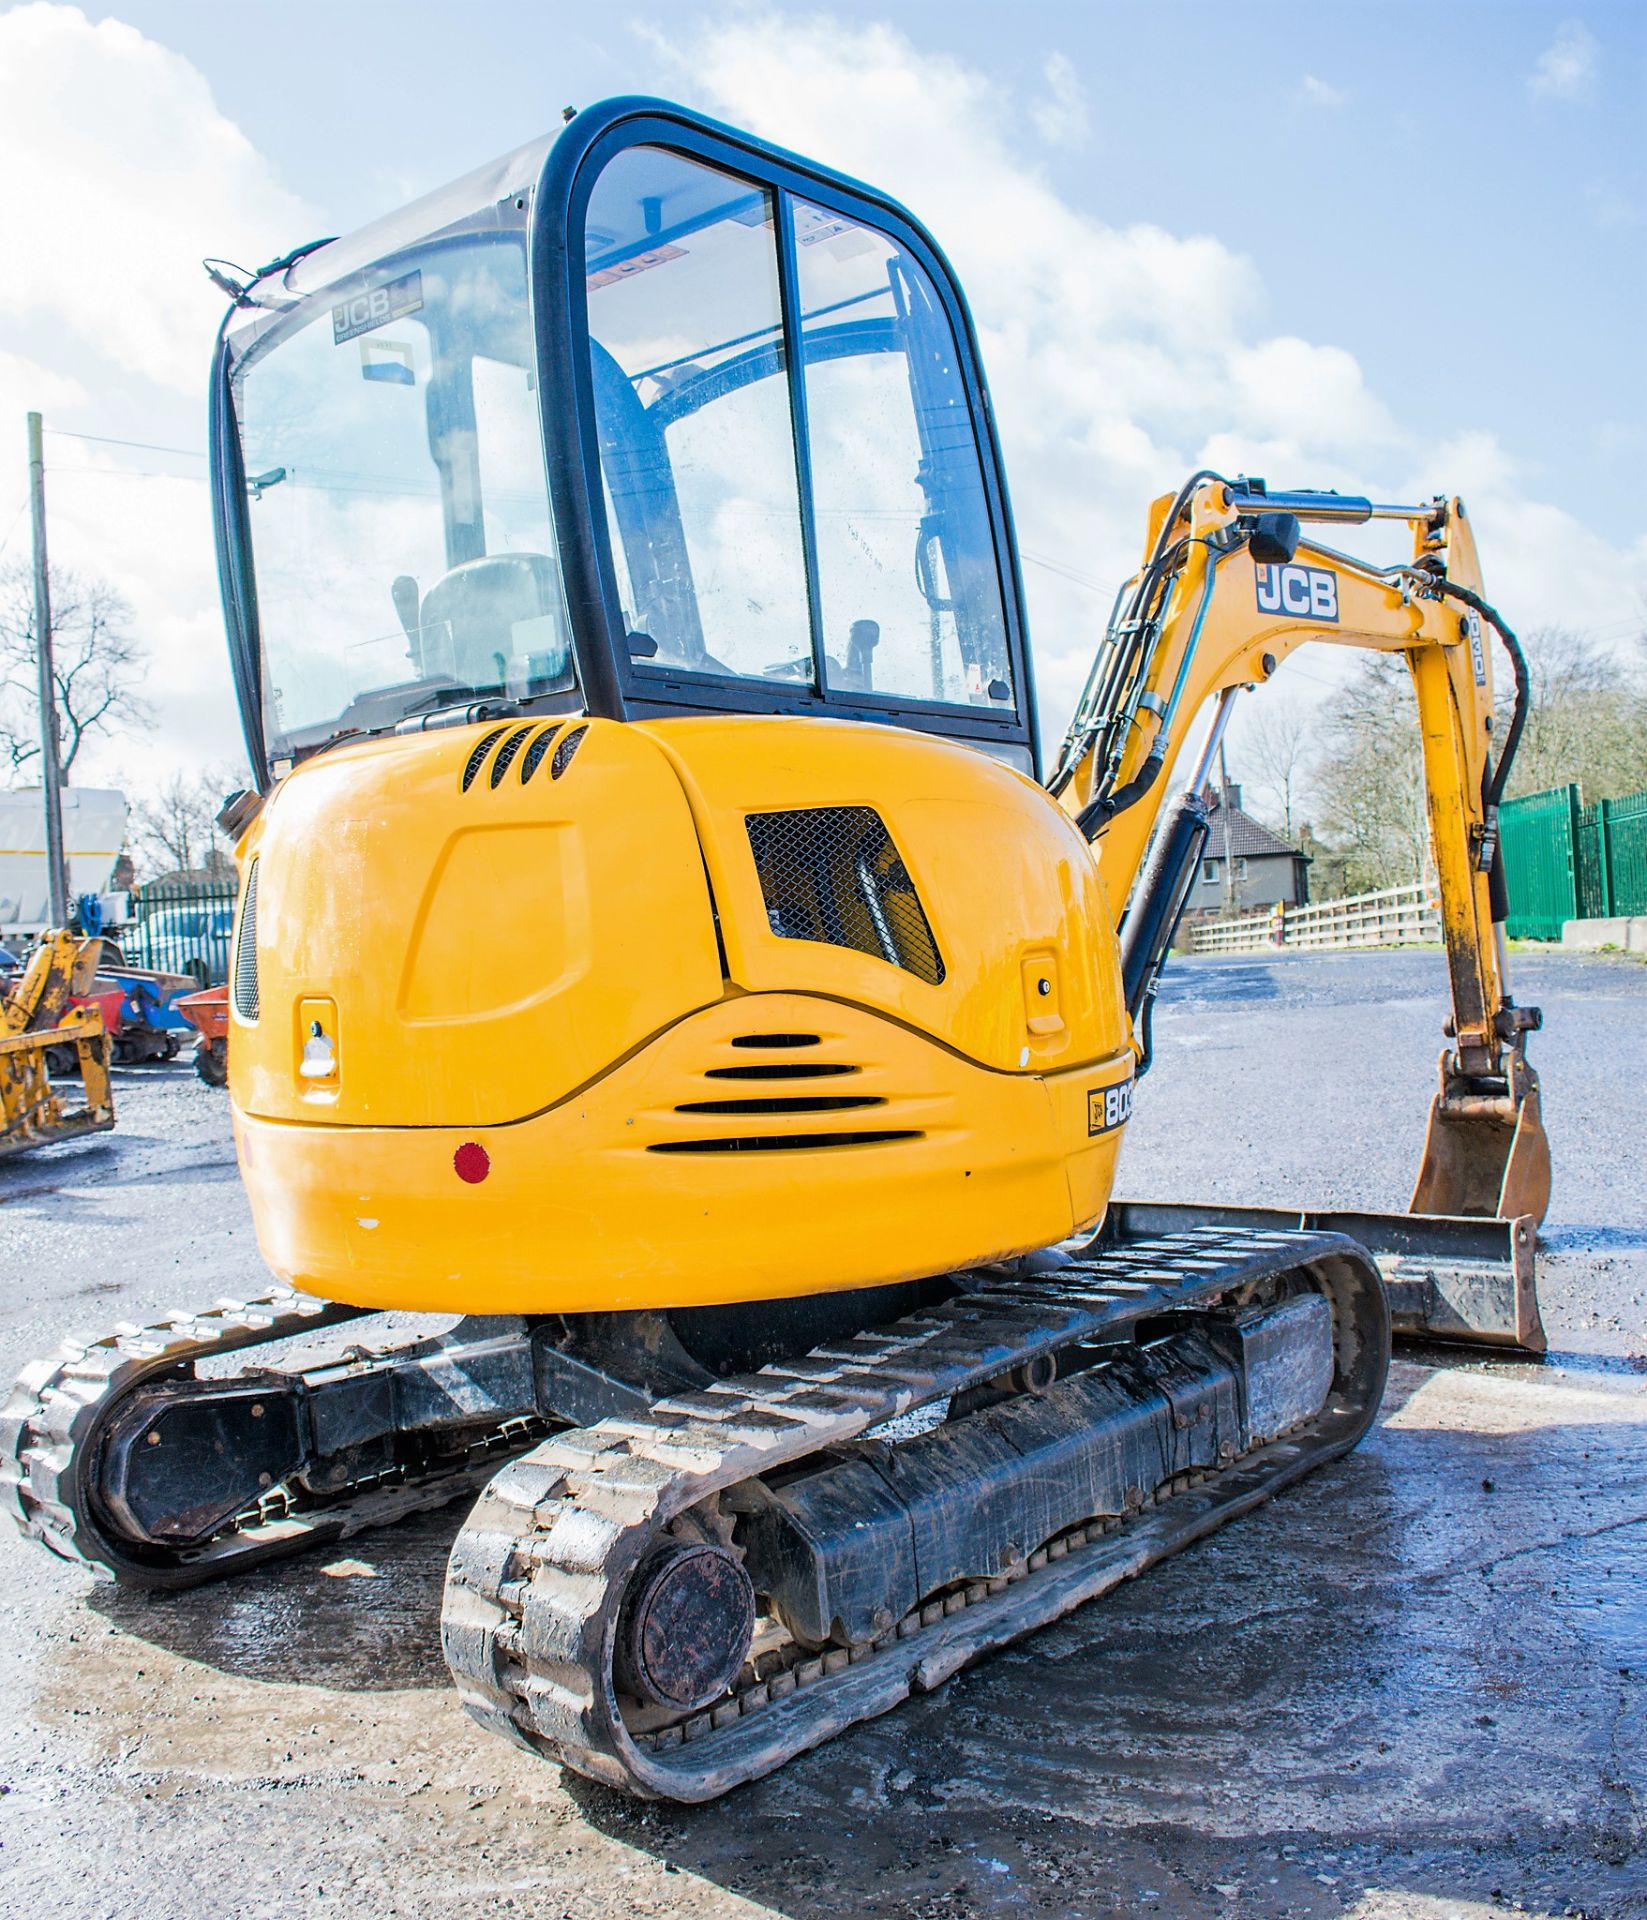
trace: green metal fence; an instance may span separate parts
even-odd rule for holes
[[[227,981],[237,885],[232,879],[221,882],[187,883],[150,883],[136,893],[137,923],[120,934],[120,946],[127,961],[135,966],[193,976],[202,987]]]
[[[1647,914],[1647,792],[1585,805],[1575,784],[1508,801],[1501,810],[1501,833],[1510,909],[1507,930],[1514,937],[1559,941],[1565,920]]]
[[[1633,915],[1647,913],[1647,792],[1603,801],[1581,811],[1579,845],[1582,875],[1593,865],[1598,880],[1593,897],[1581,887],[1585,915]],[[1593,863],[1588,850],[1594,846]]]

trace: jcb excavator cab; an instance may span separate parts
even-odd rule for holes
[[[226,333],[215,379],[219,526],[237,675],[253,765],[266,770],[349,733],[443,721],[480,709],[627,719],[717,713],[817,716],[891,723],[979,746],[1028,773],[1038,768],[1034,707],[1004,483],[966,306],[947,264],[914,220],[882,196],[659,103],[613,102],[350,240],[324,245],[254,283]]]

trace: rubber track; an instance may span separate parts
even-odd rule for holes
[[[1279,1486],[1352,1447],[1370,1423],[1381,1395],[1389,1348],[1388,1313],[1378,1272],[1355,1242],[1336,1234],[1202,1229],[1082,1255],[1074,1266],[1024,1279],[970,1275],[975,1288],[941,1306],[805,1357],[658,1402],[646,1414],[555,1434],[496,1473],[453,1545],[441,1628],[446,1656],[468,1711],[501,1737],[637,1796],[708,1800],[951,1675],[971,1659],[1044,1623],[1266,1498]],[[1327,1407],[1304,1436],[1269,1443],[1191,1487],[1197,1475],[1168,1476],[1179,1497],[1124,1524],[1098,1522],[1042,1547],[1006,1579],[984,1582],[926,1605],[867,1648],[830,1650],[744,1688],[682,1725],[637,1737],[625,1727],[611,1679],[612,1646],[625,1583],[644,1553],[677,1516],[718,1490],[853,1439],[885,1420],[1079,1340],[1110,1336],[1145,1316],[1211,1304],[1248,1285],[1296,1269],[1314,1269],[1336,1307],[1338,1372]]]
[[[363,1317],[370,1311],[279,1289],[245,1300],[224,1299],[203,1312],[177,1312],[151,1327],[123,1326],[96,1342],[66,1341],[57,1357],[32,1363],[22,1371],[0,1412],[0,1511],[22,1535],[99,1574],[137,1585],[177,1588],[194,1585],[470,1495],[496,1470],[499,1447],[524,1445],[531,1431],[500,1430],[447,1469],[425,1474],[383,1476],[328,1493],[323,1503],[277,1489],[258,1510],[205,1546],[173,1551],[119,1540],[93,1512],[86,1468],[95,1464],[102,1433],[128,1394],[149,1379],[185,1371],[204,1358],[263,1346]]]

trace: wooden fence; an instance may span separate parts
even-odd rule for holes
[[[1299,949],[1341,949],[1438,943],[1440,936],[1440,915],[1436,892],[1431,885],[1413,884],[1305,906],[1195,924],[1189,931],[1188,948],[1194,953],[1249,952],[1281,947]]]

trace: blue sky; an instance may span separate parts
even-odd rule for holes
[[[57,430],[199,447],[206,358],[219,304],[195,264],[208,251],[250,262],[318,233],[343,231],[555,124],[561,108],[619,92],[659,92],[731,118],[889,187],[929,221],[969,284],[998,401],[1025,549],[1044,710],[1061,727],[1115,580],[1131,565],[1148,499],[1205,457],[1286,483],[1421,493],[1460,487],[1474,508],[1490,585],[1523,624],[1569,621],[1625,645],[1647,619],[1647,520],[1636,475],[1647,452],[1647,388],[1639,353],[1647,254],[1647,6],[1632,4],[1146,4],[889,0],[880,5],[500,4],[142,0],[78,11],[37,1],[0,10],[0,250],[0,540],[21,501],[21,408],[40,404]],[[171,755],[221,758],[234,752],[198,461],[54,437],[53,513],[61,551],[112,571],[137,604],[171,693],[155,737],[116,743],[92,767],[107,778]]]
[[[1640,530],[1641,503],[1631,480],[1647,450],[1647,374],[1640,363],[1647,264],[1647,4],[1568,8],[1507,0],[1230,5],[896,0],[889,4],[786,9],[800,17],[898,25],[923,52],[972,64],[1022,103],[1025,140],[1062,196],[1110,224],[1157,223],[1176,233],[1210,233],[1255,261],[1267,291],[1267,318],[1278,329],[1348,347],[1379,393],[1425,407],[1442,436],[1488,422],[1540,483],[1620,539]],[[618,4],[458,5],[451,0],[398,0],[392,5],[282,0],[279,7],[137,0],[105,10],[187,54],[209,78],[219,101],[311,205],[344,230],[381,212],[404,187],[427,188],[547,128],[563,105],[639,90],[717,107],[651,36],[694,17],[736,20],[738,8]],[[1032,108],[1047,96],[1046,61],[1062,57],[1084,96],[1085,140],[1060,147],[1035,140]],[[1528,84],[1565,28],[1590,66],[1566,87]]]

